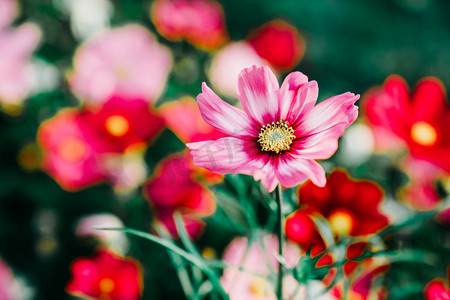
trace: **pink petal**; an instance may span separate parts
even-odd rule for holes
[[[287,76],[283,83],[279,92],[280,104],[281,108],[280,115],[281,119],[289,121],[291,124],[300,117],[310,111],[314,106],[316,102],[318,94],[318,86],[316,81],[308,82],[308,77],[300,72],[293,72]]]
[[[190,151],[190,152],[194,159],[194,164],[199,167],[202,167],[210,171],[221,174],[232,173],[237,171],[240,167],[244,168],[240,172],[246,171],[245,174],[255,170],[246,166],[253,160],[256,164],[261,160],[258,156],[259,152],[258,144],[251,141],[230,137],[226,137],[213,141],[206,141],[186,144]],[[261,164],[258,165],[262,167]]]
[[[338,145],[338,138],[341,136],[345,129],[349,124],[344,123],[340,123],[329,130],[319,131],[318,133],[307,136],[302,138],[298,141],[295,144],[292,148],[293,153],[297,156],[304,158],[313,159],[326,159],[330,157],[334,154],[337,149]]]
[[[222,100],[203,82],[202,88],[202,92],[197,98],[200,111],[204,120],[209,124],[219,130],[229,135],[236,137],[253,137],[258,135],[248,117],[244,112],[237,108],[230,105]]]
[[[316,161],[308,159],[297,159],[289,155],[280,155],[277,162],[276,171],[276,175],[281,185],[287,187],[292,187],[297,185],[303,182],[307,179],[310,178],[313,183],[319,187],[323,187],[326,183],[326,179],[324,169]]]
[[[279,103],[277,94],[279,87],[278,80],[268,66],[260,67],[253,66],[253,67],[244,69],[239,75],[237,87],[238,91],[238,97],[247,115],[257,122],[262,125],[277,121],[279,113]]]
[[[358,107],[353,104],[359,99],[359,95],[355,95],[352,93],[348,92],[343,94],[332,97],[316,105],[304,118],[296,129],[296,137],[307,137],[325,131],[330,130],[334,131],[334,136],[338,137],[343,134],[345,128],[355,121],[358,115]],[[324,147],[328,147],[326,144]]]
[[[261,180],[263,185],[267,188],[268,192],[272,192],[275,189],[279,182],[276,176],[275,175],[274,168],[272,163],[267,163],[264,167],[254,173],[254,178],[257,182],[257,180]]]

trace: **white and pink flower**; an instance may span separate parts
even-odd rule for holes
[[[307,76],[299,72],[289,74],[280,88],[277,79],[269,67],[253,67],[242,70],[239,76],[237,88],[239,97],[243,110],[232,106],[222,100],[204,83],[202,87],[202,92],[197,98],[200,111],[205,121],[228,136],[220,139],[186,144],[194,158],[194,164],[219,174],[240,173],[254,176],[255,180],[262,180],[268,191],[273,191],[278,184],[287,187],[292,187],[310,178],[313,183],[319,186],[324,186],[326,182],[324,169],[314,160],[329,158],[336,150],[338,145],[337,141],[347,127],[358,117],[358,107],[354,105],[360,96],[349,92],[332,97],[316,105],[318,90],[317,82],[308,80]]]

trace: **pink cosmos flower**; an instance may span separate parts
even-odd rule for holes
[[[172,63],[170,51],[157,43],[153,35],[143,27],[136,25],[128,25],[123,27],[106,31],[81,46],[76,53],[74,60],[74,68],[69,77],[69,83],[74,92],[82,99],[93,104],[101,104],[116,94],[131,99],[143,99],[149,102],[154,102],[164,88]]]
[[[277,79],[269,67],[253,67],[241,71],[238,80],[238,94],[243,110],[234,107],[223,101],[204,83],[202,87],[202,92],[197,98],[200,111],[205,121],[229,136],[220,139],[186,144],[194,158],[194,164],[220,174],[231,173],[240,173],[254,176],[255,180],[262,180],[268,191],[273,191],[278,184],[287,187],[292,187],[310,178],[315,185],[324,186],[326,182],[324,170],[314,159],[327,159],[337,150],[337,141],[347,127],[357,118],[358,108],[354,104],[360,97],[349,92],[330,98],[316,105],[318,90],[317,82],[308,80],[307,76],[299,72],[289,74],[280,88]]]
[[[92,184],[94,184],[106,179],[103,169],[97,158],[96,152],[86,138],[84,133],[77,120],[79,111],[75,109],[67,109],[61,111],[54,117],[42,123],[39,128],[37,136],[38,141],[42,148],[43,155],[41,167],[47,172],[64,188],[71,191],[80,189]]]

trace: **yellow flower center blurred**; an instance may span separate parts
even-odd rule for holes
[[[115,285],[114,281],[112,279],[108,278],[105,278],[101,280],[99,284],[99,288],[102,293],[109,293],[114,289]]]
[[[280,151],[284,151],[289,150],[293,140],[297,137],[294,135],[294,131],[287,121],[283,122],[282,120],[276,122],[262,126],[259,136],[258,142],[261,146],[262,151],[269,151],[279,153]]]
[[[213,248],[209,247],[205,247],[202,251],[202,256],[207,259],[215,259],[217,257],[217,253],[216,252]]]
[[[412,125],[411,132],[411,137],[415,142],[424,146],[431,146],[436,143],[437,139],[437,133],[433,126],[432,126],[426,122],[420,121]]]
[[[83,159],[85,155],[87,150],[86,149],[85,143],[80,139],[76,137],[68,137],[61,142],[59,146],[59,155],[64,159],[67,161],[72,162],[77,162]]]
[[[349,235],[351,232],[353,228],[354,224],[352,215],[348,212],[344,211],[336,211],[331,214],[328,219],[329,223],[333,230],[337,235]]]
[[[125,80],[129,78],[131,73],[129,69],[130,68],[128,68],[124,66],[120,66],[115,69],[116,74],[117,78],[119,78],[121,80]]]
[[[115,115],[108,117],[105,123],[106,130],[112,135],[118,137],[125,135],[128,131],[130,126],[128,120],[122,116],[118,115]]]
[[[267,282],[268,281],[263,278],[257,277],[255,277],[252,281],[250,285],[250,293],[257,297],[263,297],[267,296],[267,292],[266,288]]]

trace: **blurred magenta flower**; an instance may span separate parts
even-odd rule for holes
[[[73,295],[84,297],[91,297],[95,299],[126,300],[135,300],[140,299],[142,292],[142,270],[140,264],[133,259],[122,257],[105,248],[100,248],[93,257],[76,259],[72,264],[71,269],[72,278],[66,287],[67,292]]]
[[[27,96],[32,86],[32,80],[30,70],[31,68],[29,60],[32,52],[37,46],[40,39],[41,33],[39,29],[36,25],[29,23],[24,24],[16,28],[10,28],[8,27],[15,18],[18,9],[16,1],[12,0],[0,0],[0,104],[7,113],[16,114],[20,111],[23,99]]]
[[[438,78],[430,77],[422,79],[415,88],[411,95],[407,84],[399,75],[394,75],[387,78],[383,86],[374,88],[368,91],[364,96],[363,106],[368,120],[374,132],[376,145],[381,150],[400,150],[402,146],[407,148],[414,159],[427,161],[439,167],[447,172],[450,172],[450,158],[448,154],[450,150],[450,132],[447,127],[450,122],[450,106],[446,100],[446,91],[442,82]]]
[[[276,299],[275,292],[275,285],[278,267],[278,261],[274,254],[278,252],[278,241],[276,236],[272,235],[268,235],[253,239],[250,243],[247,238],[235,238],[225,250],[223,256],[223,261],[228,266],[224,270],[221,282],[225,290],[229,295],[231,300],[243,300]],[[309,296],[317,295],[321,294],[323,285],[318,281],[312,281],[305,284],[299,284],[292,275],[286,273],[283,283],[283,292],[285,296],[295,300],[306,299],[307,291]],[[294,244],[288,243],[284,247],[283,256],[286,262],[287,266],[293,268],[298,262],[300,258],[300,251]],[[320,296],[314,297],[314,299],[326,300],[336,299],[326,293]]]
[[[305,44],[304,40],[298,31],[296,27],[282,20],[274,20],[265,24],[256,30],[249,36],[248,40],[251,46],[255,49],[259,56],[268,62],[270,66],[278,71],[289,71],[299,63],[305,50]]]
[[[123,27],[105,31],[79,47],[74,57],[74,68],[68,78],[70,86],[77,96],[87,103],[95,105],[101,104],[116,95],[129,99],[143,99],[148,102],[154,102],[162,92],[172,65],[172,59],[170,51],[166,48],[158,44],[153,35],[143,27],[138,25],[128,25]]]
[[[151,9],[151,18],[159,33],[166,38],[170,40],[179,40],[183,39],[200,48],[208,50],[216,49],[225,43],[228,40],[222,6],[217,2],[212,0],[157,0],[153,2]]]
[[[233,42],[229,43],[220,49],[213,55],[208,72],[208,76],[214,89],[216,89],[218,93],[232,97],[237,98],[237,93],[236,89],[239,73],[244,69],[254,65],[258,66],[262,66],[267,64],[257,53],[249,43],[244,41],[239,42]]]
[[[79,114],[78,119],[80,126],[88,139],[91,141],[91,146],[98,152],[124,152],[132,148],[136,150],[139,148],[145,148],[150,141],[154,140],[163,127],[163,121],[149,105],[146,101],[139,99],[122,98],[121,96],[114,96],[105,102],[102,106],[84,110]]]
[[[449,300],[450,298],[450,286],[449,282],[450,278],[450,266],[448,266],[447,269],[447,280],[441,279],[442,278],[437,278],[433,280],[427,284],[424,291],[425,297],[426,300]]]
[[[98,160],[97,153],[93,148],[90,141],[86,139],[86,135],[78,121],[79,110],[75,109],[66,109],[61,111],[52,118],[42,123],[38,129],[37,139],[42,149],[43,154],[41,168],[48,173],[65,189],[72,191],[80,189],[90,185],[98,183],[106,179],[103,169]]]
[[[197,98],[200,111],[205,121],[229,136],[220,139],[186,144],[194,158],[194,164],[220,174],[233,173],[241,173],[255,176],[255,180],[262,180],[268,191],[273,191],[279,182],[284,187],[292,187],[310,178],[315,185],[324,186],[326,182],[324,170],[314,159],[327,159],[337,150],[337,141],[347,127],[357,118],[358,109],[354,104],[360,97],[348,92],[328,99],[316,105],[318,87],[315,81],[308,82],[308,77],[299,72],[290,73],[280,88],[277,79],[269,67],[251,67],[243,70],[239,76],[237,88],[240,101],[244,111],[230,105],[222,100],[204,83],[202,87],[202,92]]]
[[[211,191],[195,179],[196,175],[195,171],[192,167],[192,163],[189,157],[184,153],[170,155],[159,164],[154,174],[144,186],[144,193],[155,212],[157,224],[162,225],[174,238],[179,236],[174,217],[174,213],[179,212],[183,221],[187,232],[191,238],[195,238],[200,235],[205,224],[201,219],[210,215],[215,211],[216,205],[215,199]]]

